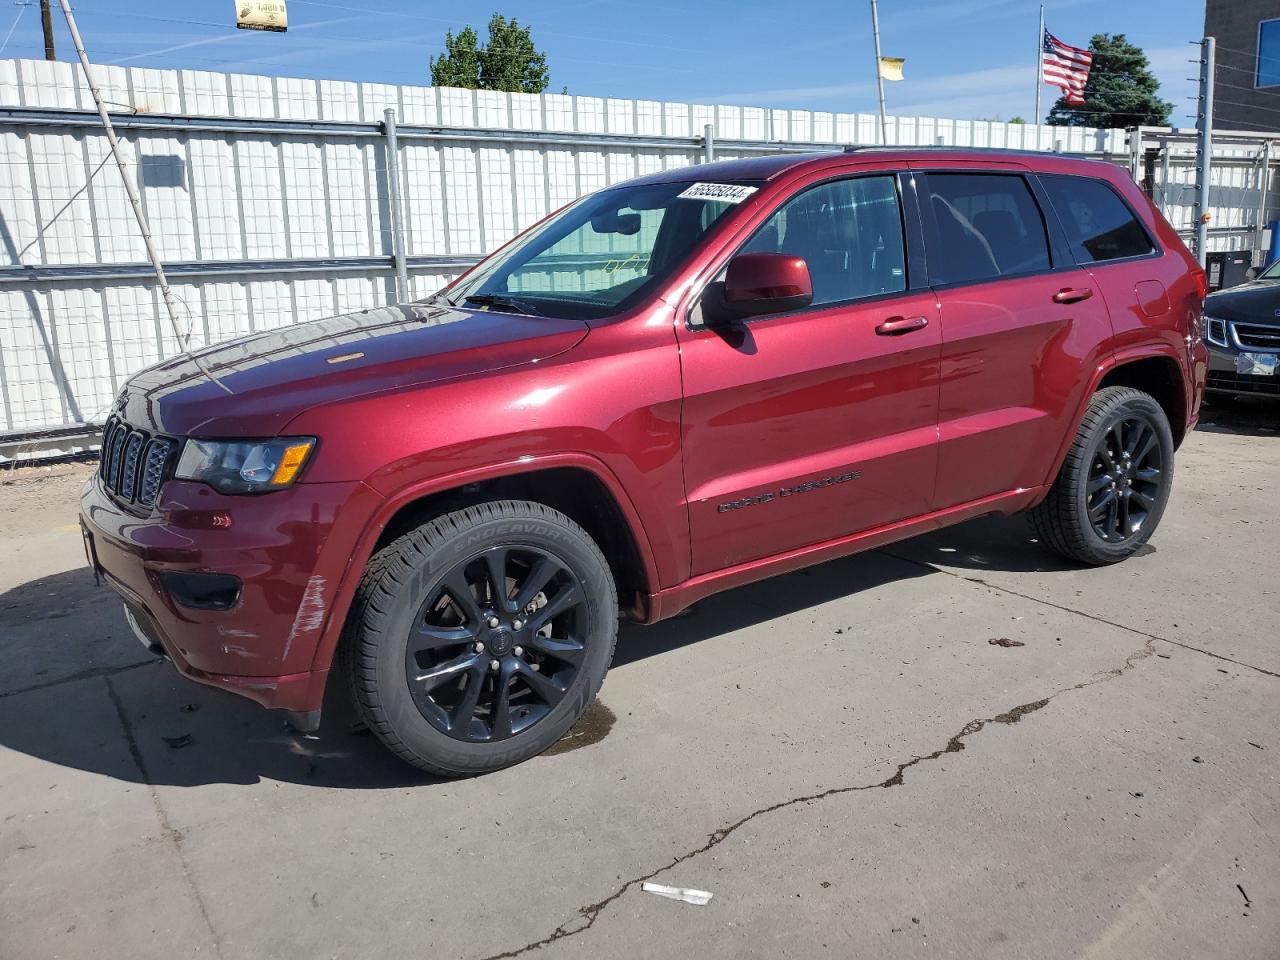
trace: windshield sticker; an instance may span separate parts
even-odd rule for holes
[[[710,201],[716,201],[737,204],[748,198],[757,191],[757,187],[738,184],[696,182],[690,186],[678,195],[679,198]]]

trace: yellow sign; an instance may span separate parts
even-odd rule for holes
[[[886,57],[879,57],[879,74],[883,79],[893,81],[901,81],[904,79],[903,72],[904,58]]]
[[[285,0],[235,0],[238,28],[245,29],[283,32],[287,30],[287,14]]]

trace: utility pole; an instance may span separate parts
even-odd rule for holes
[[[1199,98],[1197,116],[1198,143],[1197,154],[1196,205],[1196,254],[1202,267],[1206,268],[1209,212],[1209,198],[1212,144],[1212,132],[1215,65],[1215,37],[1204,37],[1201,43]]]
[[[881,52],[878,22],[877,0],[870,0],[875,52],[875,73],[878,87],[880,128],[882,144],[887,145],[887,125],[885,105],[884,83],[881,71]]]
[[[1044,4],[1040,5],[1039,27],[1037,39],[1037,44],[1035,78],[1035,110],[1033,123],[1038,125],[1042,122],[1041,111],[1041,98],[1043,83],[1044,28]]]
[[[123,157],[115,130],[95,79],[68,0],[59,0],[86,82],[95,102],[111,152],[120,173],[122,182],[137,222],[148,257],[151,263],[171,326],[180,345],[196,366],[208,379],[228,394],[234,392],[213,374],[199,357],[191,352],[189,334],[178,321],[175,300],[157,251],[134,179],[129,173]]]
[[[40,0],[41,13],[45,53],[45,59],[49,61],[56,60],[51,10],[51,0]]]

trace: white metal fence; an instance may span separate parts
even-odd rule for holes
[[[583,193],[651,171],[717,159],[877,142],[875,115],[420,87],[102,66],[97,78],[115,117],[129,164],[196,345],[433,291],[522,228]],[[125,377],[178,350],[159,305],[125,195],[83,79],[66,63],[0,60],[0,442],[98,423]],[[1124,131],[920,118],[889,118],[892,143],[1066,150],[1138,164]],[[396,173],[402,237],[394,232],[388,169]],[[386,110],[394,110],[398,147],[389,156]],[[404,266],[408,290],[397,291],[397,263]]]

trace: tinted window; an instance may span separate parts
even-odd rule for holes
[[[1108,260],[1150,253],[1153,248],[1150,239],[1125,203],[1103,182],[1082,177],[1053,175],[1041,177],[1041,181],[1057,211],[1077,259],[1082,262]]]
[[[831,303],[904,290],[906,285],[902,221],[894,176],[875,176],[836,181],[810,188],[788,201],[758,231],[740,252],[784,253],[804,258],[809,266],[814,291],[813,305]]]
[[[625,185],[590,195],[529,231],[449,288],[447,295],[454,304],[474,296],[514,296],[530,313],[582,318],[603,317],[617,312],[672,273],[704,237],[709,229],[735,205],[721,200],[684,196],[690,182]],[[757,185],[738,185],[752,192]]]
[[[965,282],[1049,269],[1050,260],[1043,218],[1027,183],[1019,175],[930,173],[927,178],[931,206],[937,228],[937,240],[928,251],[931,280],[941,283]]]
[[[1280,18],[1259,22],[1258,51],[1255,85],[1259,87],[1280,85]]]

